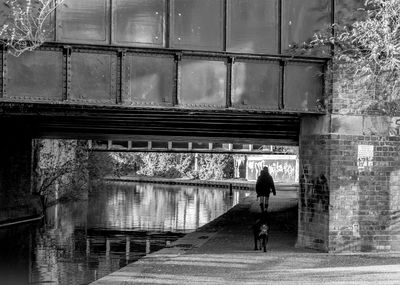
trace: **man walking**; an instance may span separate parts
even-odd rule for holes
[[[273,196],[274,195],[275,197],[276,193],[274,183],[272,176],[269,174],[268,167],[265,166],[261,172],[257,180],[256,185],[256,190],[257,196],[259,199],[261,210],[261,212],[267,212],[269,201],[269,196],[272,189]]]

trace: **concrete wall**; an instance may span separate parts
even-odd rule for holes
[[[266,166],[269,168],[269,172],[272,176],[275,182],[297,184],[299,180],[298,172],[299,173],[298,155],[247,155],[246,176],[247,181],[256,181],[263,167]]]

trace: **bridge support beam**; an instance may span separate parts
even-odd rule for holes
[[[8,127],[3,127],[1,131],[2,133],[0,141],[0,223],[6,223],[6,222],[40,215],[42,210],[39,197],[34,197],[31,192],[31,162],[32,152],[31,137],[28,130],[24,127],[13,123],[5,122],[3,126],[8,124]]]
[[[359,252],[396,251],[400,250],[400,137],[392,135],[391,126],[393,118],[381,116],[353,115],[331,115],[320,118],[303,118],[300,139],[300,156],[301,168],[300,172],[299,227],[297,246],[308,247],[331,252]]]

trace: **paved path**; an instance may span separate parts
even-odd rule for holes
[[[93,283],[97,285],[122,284],[267,284],[400,284],[400,254],[384,255],[373,254],[355,255],[335,255],[295,248],[297,212],[297,200],[295,192],[287,191],[282,191],[275,197],[271,197],[270,213],[272,221],[272,229],[267,252],[253,251],[253,241],[250,227],[259,213],[259,207],[253,194],[247,197],[238,205],[214,221],[206,225],[194,233],[187,235],[174,243],[170,247],[149,255],[144,258],[121,269]]]

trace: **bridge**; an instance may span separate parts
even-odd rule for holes
[[[360,113],[348,99],[350,82],[339,82],[335,85],[323,76],[333,52],[329,49],[303,50],[301,45],[321,28],[343,18],[357,9],[358,1],[232,0],[162,0],[140,1],[90,0],[66,0],[49,22],[50,34],[46,43],[35,51],[14,58],[4,47],[0,52],[0,122],[2,129],[0,144],[0,186],[1,200],[10,203],[29,196],[31,190],[32,138],[64,138],[107,141],[107,150],[112,150],[117,141],[126,141],[126,149],[132,150],[132,142],[147,141],[147,150],[155,151],[148,142],[166,142],[165,149],[175,149],[174,143],[187,144],[186,151],[190,150],[189,143],[204,143],[208,151],[217,150],[208,143],[240,145],[284,145],[299,146],[299,156],[302,167],[299,206],[298,245],[329,251],[389,250],[400,248],[399,235],[392,223],[399,204],[395,191],[397,184],[395,166],[386,158],[399,156],[396,152],[382,149],[395,149],[397,142],[388,132],[390,119],[369,112]],[[360,182],[365,172],[381,173],[384,178],[366,190]],[[379,212],[383,209],[385,214],[376,221],[366,214],[367,210]],[[380,164],[357,163],[379,157]],[[326,178],[323,187],[316,182],[322,177]],[[372,225],[378,230],[373,232],[365,230]],[[374,197],[361,196],[362,190]],[[375,239],[375,235],[384,236],[382,240]],[[371,201],[381,201],[379,205]]]

